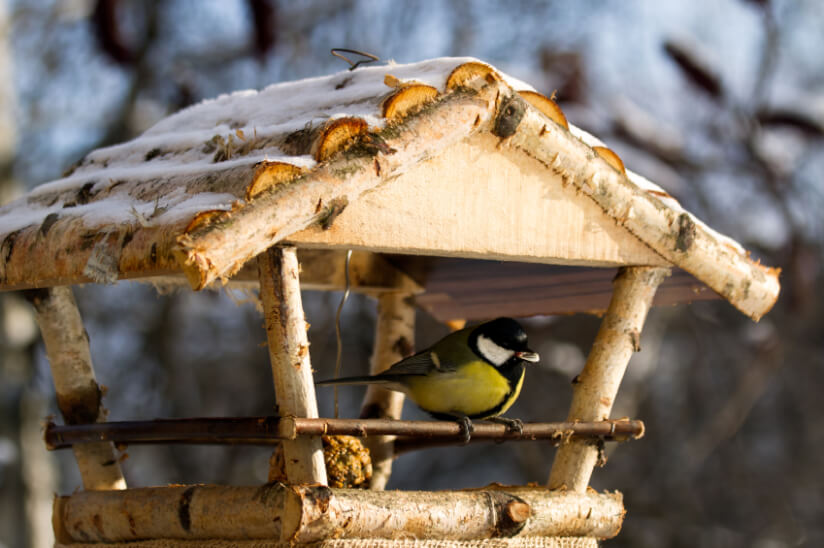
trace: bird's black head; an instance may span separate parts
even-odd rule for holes
[[[539,360],[539,355],[528,348],[527,336],[520,324],[511,318],[502,317],[477,326],[470,334],[469,343],[474,352],[495,366],[502,366],[513,358],[534,363]]]

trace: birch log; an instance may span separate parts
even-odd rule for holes
[[[502,539],[465,541],[454,541],[406,539],[397,540],[383,539],[327,539],[311,544],[311,548],[598,548],[599,544],[597,539],[585,537],[515,537]],[[268,540],[232,540],[210,539],[195,541],[198,548],[294,548],[293,543]],[[105,543],[108,548],[193,548],[193,541],[162,539],[160,540],[132,541],[121,543]],[[53,548],[101,548],[98,543],[74,543],[68,544],[56,543]]]
[[[58,542],[104,542],[154,539],[248,539],[278,540],[301,544],[318,542],[328,539],[416,539],[461,541],[513,537],[541,537],[556,536],[610,538],[618,533],[625,515],[621,494],[576,493],[539,488],[499,487],[462,491],[421,492],[417,491],[371,491],[329,488],[324,486],[288,486],[281,484],[268,484],[262,487],[182,486],[131,489],[121,492],[82,492],[55,499],[54,525]]]
[[[561,178],[564,186],[570,185],[593,201],[620,226],[626,229],[667,261],[689,272],[721,295],[742,312],[756,321],[771,309],[777,299],[780,289],[778,278],[780,269],[766,267],[751,259],[745,251],[717,233],[680,208],[667,205],[635,184],[622,172],[612,167],[589,146],[530,107],[525,109],[515,132],[507,140],[507,145],[520,150],[541,162]]]
[[[102,403],[102,391],[95,378],[90,353],[88,336],[84,328],[71,288],[66,285],[52,288],[25,292],[27,297],[34,307],[49,361],[55,386],[58,406],[67,424],[79,424],[105,421],[107,412]],[[126,485],[111,441],[74,446],[73,449],[85,490],[125,489]]]
[[[299,284],[299,267],[295,247],[274,247],[259,256],[260,294],[263,307],[278,408],[281,416],[317,418],[318,412],[309,354],[309,346]],[[321,439],[316,436],[284,442],[283,447],[287,477],[291,483],[327,483]]]
[[[414,347],[415,308],[411,295],[400,293],[386,293],[378,296],[378,312],[374,348],[370,371],[373,375],[384,371],[395,363],[412,354]],[[380,418],[387,419],[401,419],[404,397],[403,393],[387,390],[375,385],[370,385],[365,395],[360,416],[364,419]],[[369,489],[384,490],[391,474],[395,436],[376,436],[365,440],[372,459],[373,473]]]
[[[194,289],[200,289],[218,278],[230,277],[248,260],[270,246],[311,225],[320,223],[329,228],[334,217],[363,193],[408,169],[409,165],[436,153],[446,146],[461,141],[484,126],[494,114],[499,85],[489,85],[477,92],[451,93],[440,98],[423,114],[406,118],[402,124],[390,126],[378,132],[373,140],[382,144],[363,154],[356,151],[338,155],[316,167],[297,184],[284,184],[246,204],[241,204],[214,222],[204,224],[180,236],[178,240],[183,266]]]
[[[628,267],[620,269],[614,283],[613,296],[583,370],[574,383],[573,396],[568,421],[595,421],[608,419],[621,381],[632,353],[640,350],[640,334],[657,287],[669,273],[669,269],[653,267]],[[572,441],[559,447],[550,475],[549,488],[565,488],[578,492],[585,492],[599,453],[598,445],[590,441]]]
[[[328,538],[416,538],[452,540],[467,540],[518,536],[590,536],[598,538],[611,538],[619,532],[624,514],[621,494],[574,493],[535,488],[516,488],[510,493],[508,488],[434,492],[330,490],[311,487],[294,488],[298,494],[301,504],[287,505],[282,532],[295,531],[288,540],[299,543],[315,542]]]

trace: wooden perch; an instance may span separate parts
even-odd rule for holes
[[[414,353],[415,317],[415,307],[412,295],[400,293],[384,293],[378,297],[378,309],[374,349],[370,370],[373,375],[383,372],[395,363]],[[401,419],[404,397],[403,393],[387,390],[376,385],[369,385],[361,407],[361,418],[370,419]],[[384,489],[390,477],[393,458],[394,436],[372,436],[366,442],[372,458],[373,473],[369,488],[376,490]]]
[[[541,113],[531,108],[526,108],[515,132],[507,140],[508,146],[519,149],[536,158],[561,178],[564,186],[570,185],[593,201],[619,225],[634,235],[667,261],[686,270],[720,294],[741,311],[756,321],[771,309],[777,298],[780,288],[778,280],[779,270],[763,266],[753,261],[742,251],[684,211],[664,205],[659,198],[641,189],[630,181],[626,175],[593,152],[592,148],[555,124],[549,124]]]
[[[650,267],[630,267],[621,269],[614,282],[613,296],[583,370],[573,383],[573,396],[568,421],[595,421],[608,419],[621,381],[632,354],[640,350],[640,335],[647,314],[658,286],[669,273],[669,269]],[[591,442],[578,441],[559,447],[551,472],[549,482],[550,489],[564,487],[579,492],[585,492],[599,455],[599,448]]]
[[[313,418],[318,416],[309,352],[309,345],[301,298],[297,255],[294,247],[276,247],[268,250],[258,258],[260,277],[260,297],[262,302],[278,408],[282,415]],[[283,443],[287,477],[293,483],[315,483],[326,484],[327,480],[320,437],[314,436]]]
[[[105,542],[149,539],[224,540],[265,539],[304,544],[331,539],[394,539],[471,540],[523,537],[557,536],[611,538],[620,530],[625,512],[620,494],[577,493],[534,488],[494,486],[475,490],[430,492],[379,491],[334,489],[322,486],[286,486],[282,484],[268,484],[261,487],[234,487],[202,485],[130,489],[122,492],[82,492],[55,499],[54,522],[58,542]]]
[[[58,405],[67,424],[91,423],[105,420],[107,412],[102,403],[102,389],[96,382],[90,354],[88,336],[83,325],[71,288],[63,286],[26,292],[26,296],[34,307],[49,361],[55,386]],[[85,489],[126,489],[126,484],[111,442],[102,441],[73,448]]]
[[[270,445],[307,436],[334,435],[347,435],[361,437],[402,436],[398,441],[405,447],[427,440],[435,440],[449,444],[463,443],[459,424],[448,421],[404,421],[385,419],[342,419],[279,417],[244,417],[240,418],[201,418],[114,422],[60,426],[50,422],[45,428],[45,443],[49,450],[66,448],[74,445],[106,441],[129,444],[154,443],[233,444]],[[593,438],[611,441],[622,441],[643,437],[644,427],[642,421],[621,419],[589,422],[526,423],[521,434],[507,431],[505,425],[477,421],[474,425],[472,441],[498,441],[555,440],[562,442],[578,439]]]

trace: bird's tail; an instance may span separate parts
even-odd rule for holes
[[[314,383],[319,386],[340,385],[353,385],[374,384],[391,383],[392,379],[380,376],[356,376],[354,377],[346,377],[338,379],[329,379],[317,381]]]

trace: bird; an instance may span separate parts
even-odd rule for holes
[[[318,386],[380,384],[385,388],[405,393],[423,410],[438,420],[455,420],[461,425],[461,433],[465,442],[469,441],[473,429],[472,420],[485,420],[506,424],[508,431],[522,432],[523,422],[500,416],[508,410],[518,397],[524,380],[526,364],[539,362],[539,355],[528,347],[527,336],[520,324],[512,318],[502,317],[488,322],[458,330],[446,336],[427,348],[394,364],[380,374],[318,381]]]

